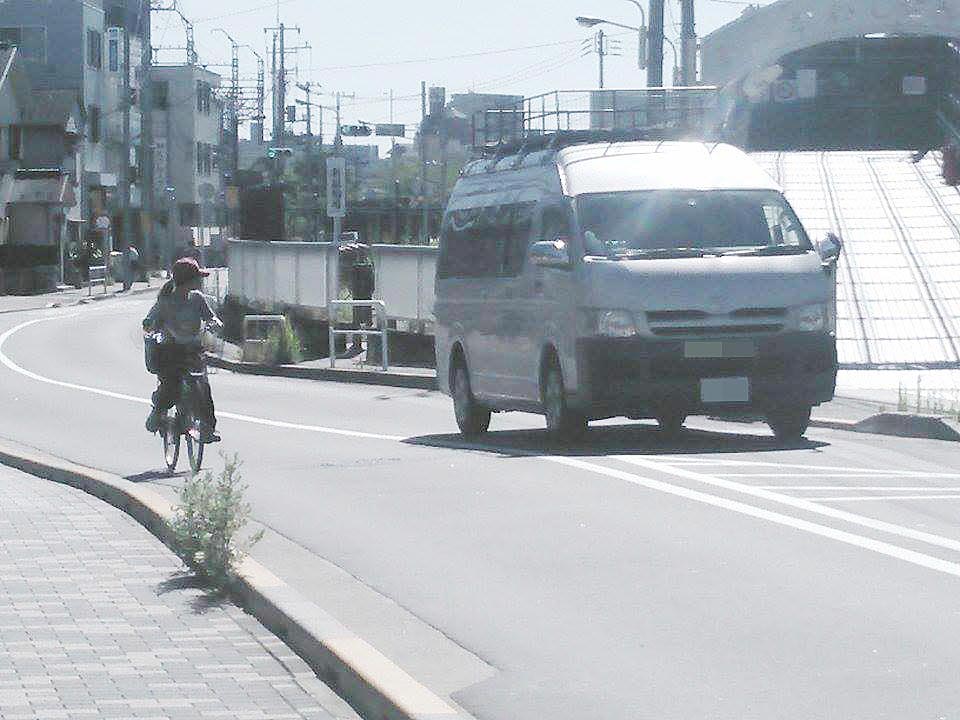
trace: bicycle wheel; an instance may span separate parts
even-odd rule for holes
[[[187,452],[191,470],[195,473],[199,472],[202,465],[204,450],[204,445],[200,440],[200,430],[199,423],[195,418],[191,418],[185,433]]]
[[[166,416],[162,419],[161,432],[163,444],[164,458],[168,472],[172,473],[175,472],[179,457],[180,447],[180,434],[176,419],[173,414],[168,412]]]

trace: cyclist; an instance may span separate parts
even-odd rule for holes
[[[223,328],[223,324],[210,307],[201,291],[202,277],[209,275],[202,270],[196,260],[188,257],[179,259],[173,264],[172,277],[161,289],[156,302],[142,322],[144,330],[162,333],[165,339],[159,350],[159,385],[152,398],[153,407],[145,423],[147,431],[153,433],[158,431],[163,414],[176,404],[184,375],[191,372],[198,374],[195,412],[200,423],[201,443],[219,442],[220,438],[216,433],[216,420],[212,395],[202,355],[201,334],[205,327]]]

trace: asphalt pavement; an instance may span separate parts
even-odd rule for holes
[[[497,415],[488,440],[471,446],[459,440],[447,398],[424,391],[216,373],[211,377],[226,453],[240,454],[256,519],[271,531],[253,555],[387,655],[421,682],[482,718],[953,718],[960,712],[957,594],[960,586],[960,450],[955,443],[811,430],[806,442],[784,448],[763,425],[693,420],[680,438],[667,441],[649,423],[601,423],[576,447],[558,448],[548,441],[537,416]],[[154,379],[143,371],[139,322],[150,300],[133,297],[93,306],[0,315],[0,437],[153,485],[172,497],[181,478],[163,476],[159,443],[141,429]]]

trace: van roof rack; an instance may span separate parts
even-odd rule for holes
[[[690,138],[688,133],[676,132],[651,131],[647,129],[597,129],[593,130],[580,130],[560,131],[528,136],[522,139],[477,148],[475,159],[491,159],[495,161],[513,155],[518,155],[520,159],[531,153],[544,150],[558,151],[567,147],[586,144],[640,141],[651,141],[670,142],[682,140],[700,141],[701,139]]]

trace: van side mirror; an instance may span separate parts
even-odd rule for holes
[[[831,269],[837,265],[841,254],[843,245],[839,236],[832,232],[828,232],[819,243],[818,250],[823,267]]]
[[[540,241],[532,244],[530,250],[530,259],[533,265],[550,268],[569,268],[571,264],[566,240],[558,238],[557,240],[551,241]]]

